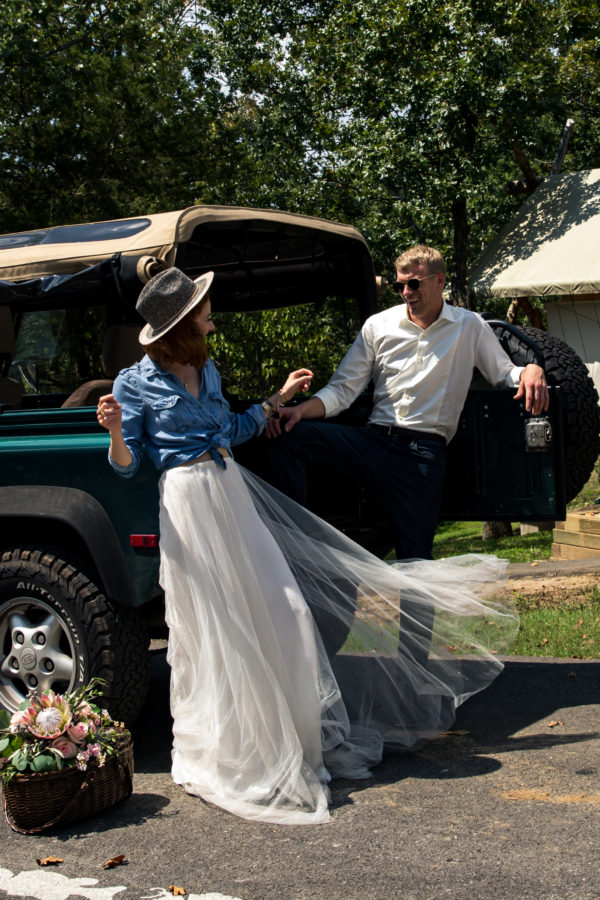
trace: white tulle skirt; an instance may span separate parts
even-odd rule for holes
[[[519,625],[514,609],[482,596],[502,576],[506,565],[493,557],[470,556],[434,562],[426,561],[388,565],[229,459],[225,470],[210,461],[166,471],[160,480],[161,581],[166,597],[174,738],[172,775],[189,792],[242,817],[276,823],[306,824],[327,822],[330,777],[366,778],[386,746],[406,750],[451,725],[457,705],[489,684],[503,668],[497,654],[507,651]],[[400,610],[410,601],[411,612],[436,610],[432,628],[419,638],[424,654],[403,648],[399,636]]]

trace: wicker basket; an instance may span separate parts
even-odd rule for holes
[[[3,788],[4,811],[7,822],[13,830],[23,834],[33,834],[42,832],[52,827],[84,819],[99,813],[131,795],[134,764],[132,737],[127,731],[118,745],[117,753],[109,755],[103,767],[91,766],[85,771],[72,767],[50,772],[30,775],[20,774],[14,776]]]

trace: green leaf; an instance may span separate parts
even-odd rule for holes
[[[7,710],[1,709],[0,712],[0,730],[4,730],[9,728],[10,724],[11,714]]]
[[[5,737],[0,739],[0,754],[2,754],[5,749],[9,746],[11,742],[11,738],[9,737]]]
[[[44,753],[33,758],[30,762],[30,769],[34,772],[39,773],[57,769],[56,760],[53,755]]]
[[[28,755],[21,750],[19,750],[13,755],[12,760],[14,767],[17,771],[22,772],[27,768],[28,764]]]

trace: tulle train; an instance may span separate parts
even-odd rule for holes
[[[452,723],[457,705],[489,684],[503,668],[498,656],[509,648],[519,624],[514,608],[483,596],[505,575],[505,563],[493,557],[476,556],[388,565],[229,459],[225,471],[210,462],[169,470],[161,477],[161,584],[165,590],[171,672],[171,707],[174,721],[173,778],[191,793],[245,818],[292,825],[327,822],[330,777],[366,778],[386,747],[411,749]]]

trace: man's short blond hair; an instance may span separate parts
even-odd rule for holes
[[[395,261],[395,267],[397,272],[404,271],[419,265],[423,266],[428,274],[434,274],[441,273],[445,274],[446,270],[444,259],[438,250],[424,245],[417,245],[408,249],[401,253]]]

